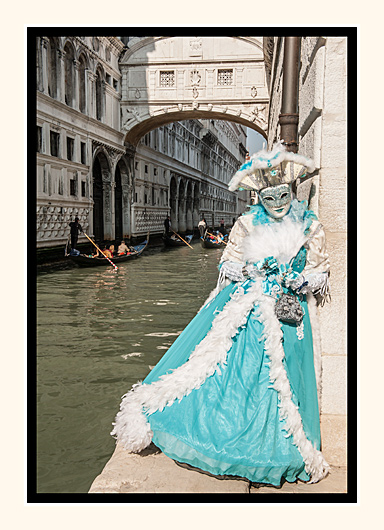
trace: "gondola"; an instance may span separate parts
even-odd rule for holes
[[[220,239],[220,242],[216,237],[216,235],[211,233],[207,230],[204,235],[205,236],[201,238],[201,243],[203,248],[221,248],[226,246],[228,239],[228,234],[224,234],[223,239]]]
[[[211,239],[203,238],[205,239],[201,239],[201,243],[203,248],[221,248],[225,246],[225,245],[224,241],[219,242]]]
[[[85,254],[81,254],[77,256],[73,256],[69,254],[68,257],[75,263],[82,267],[111,266],[111,264],[106,258],[102,256],[96,257],[91,257]],[[149,237],[148,239],[139,244],[140,245],[133,246],[134,251],[128,253],[120,256],[115,256],[110,258],[113,263],[117,265],[121,263],[125,262],[138,257],[142,254],[149,242]]]
[[[173,247],[186,246],[185,242],[175,236],[174,237],[176,238],[169,237],[164,234],[162,237],[165,246],[169,247]],[[188,243],[189,245],[193,237],[193,233],[192,235],[188,235],[182,238]]]

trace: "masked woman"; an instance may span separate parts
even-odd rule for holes
[[[255,154],[232,178],[229,190],[249,189],[257,191],[259,202],[235,222],[221,260],[218,284],[198,313],[143,382],[135,385],[123,398],[112,433],[129,452],[140,452],[152,441],[169,457],[217,475],[244,476],[252,482],[280,485],[283,479],[292,482],[298,480],[316,482],[327,475],[329,467],[320,451],[320,432],[318,398],[317,392],[320,373],[319,354],[314,346],[314,337],[317,327],[310,324],[316,317],[316,295],[323,300],[329,295],[329,265],[322,226],[304,202],[300,203],[293,196],[292,183],[312,170],[311,161],[302,156],[288,152],[280,142],[271,152],[263,151]]]

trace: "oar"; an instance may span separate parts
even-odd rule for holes
[[[194,248],[178,234],[173,230],[171,231],[181,240],[191,248],[193,249]]]
[[[84,231],[83,233],[87,238],[98,250],[111,264],[114,268],[116,270],[119,268],[108,258],[94,242],[93,240],[89,238],[87,234]]]
[[[213,237],[219,242],[218,239],[218,237],[208,232],[207,233],[207,234]],[[227,244],[224,240],[220,241],[227,245]]]

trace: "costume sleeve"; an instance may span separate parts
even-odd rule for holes
[[[310,292],[320,295],[324,303],[330,296],[330,292],[329,273],[330,269],[329,258],[326,249],[325,233],[323,227],[318,221],[314,221],[311,226],[311,232],[306,244],[307,250],[307,255],[306,264],[302,273],[297,279],[295,279],[291,286],[299,292],[303,294]]]
[[[249,233],[241,218],[239,218],[231,230],[228,242],[223,252],[220,262],[220,269],[219,284],[223,283],[226,278],[232,281],[243,281],[244,278],[242,270],[244,265],[244,260],[242,248],[243,239]]]
[[[326,241],[324,229],[320,223],[317,221],[311,224],[315,225],[307,242],[307,249],[308,247],[306,264],[303,273],[305,275],[311,273],[329,273],[330,268],[329,259],[326,249]]]

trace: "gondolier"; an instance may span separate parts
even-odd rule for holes
[[[79,223],[79,218],[75,216],[75,221],[69,223],[70,228],[71,244],[71,249],[75,249],[77,244],[79,232],[83,233],[83,229]]]
[[[204,218],[198,223],[198,227],[200,232],[200,237],[203,238],[204,236],[204,234],[207,228],[207,224],[205,218]]]
[[[165,233],[167,237],[168,235],[169,237],[171,224],[170,216],[168,215],[164,222]]]

